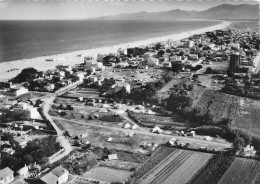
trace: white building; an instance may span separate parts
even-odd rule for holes
[[[151,67],[158,66],[159,64],[159,60],[156,58],[148,58],[147,63],[148,66]]]
[[[14,182],[14,175],[13,177],[14,172],[8,167],[5,168],[1,170],[0,171],[0,183],[3,184],[8,184],[12,182],[13,180]]]
[[[16,96],[20,96],[20,95],[28,93],[28,89],[25,88],[25,87],[18,85],[16,86],[15,86],[12,88],[10,90],[12,94],[12,95]]]
[[[106,68],[102,65],[104,64],[101,62],[94,61],[93,57],[91,60],[89,57],[85,57],[84,59],[85,69],[90,70],[92,66],[94,68],[95,68],[96,71],[100,71],[100,70],[102,71]]]
[[[41,178],[42,181],[47,184],[59,184],[66,183],[68,180],[68,174],[69,176],[68,170],[67,170],[61,166],[60,166],[56,168],[44,176],[42,177]]]
[[[11,113],[12,115],[18,117],[16,116],[20,116],[20,118],[25,119],[37,119],[39,116],[39,112],[38,114],[37,108],[36,108],[25,103],[19,103],[17,107],[13,109]]]
[[[130,93],[131,91],[131,87],[129,83],[124,82],[116,81],[116,83],[110,87],[115,90],[113,91],[116,92],[122,89],[122,88],[126,88],[124,89],[128,92],[126,93]]]

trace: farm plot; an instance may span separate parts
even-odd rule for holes
[[[106,167],[97,167],[93,169],[84,174],[84,177],[100,181],[112,183],[110,182],[124,182],[124,180],[126,180],[132,172],[127,171],[123,170],[119,170]]]
[[[220,120],[224,118],[236,119],[235,118],[238,112],[239,100],[241,98],[233,95],[226,94],[208,89],[205,89],[205,90],[199,99],[195,107],[201,109],[201,113],[203,114],[207,112],[209,110],[213,115],[215,119],[216,120]]]
[[[238,114],[235,119],[233,127],[234,126],[238,128],[242,128],[246,130],[250,131],[256,134],[256,135],[260,135],[260,113],[260,101],[258,100],[253,100],[246,98],[240,98],[238,110]]]
[[[236,158],[232,164],[223,176],[218,183],[219,184],[227,184],[225,183],[232,184],[247,184],[260,183],[260,162],[252,159],[238,158]]]
[[[233,119],[235,118],[237,113],[239,102],[239,97],[222,93],[218,92],[216,94],[215,92],[214,98],[209,108],[213,114],[216,120],[220,120],[224,118],[228,118]]]
[[[176,150],[176,148],[164,147],[159,147],[150,157],[150,158],[145,161],[135,172],[132,176],[132,179],[135,180],[139,179],[150,170],[156,166],[159,163],[166,157],[174,151]]]
[[[139,180],[138,179],[137,183],[142,184],[184,184],[188,182],[208,161],[212,156],[212,154],[190,151],[191,150],[186,150],[176,149],[169,155],[165,158],[151,170],[147,173]]]
[[[174,121],[171,117],[158,116],[150,115],[139,114],[130,112],[129,115],[130,117],[134,119],[141,125],[145,127],[154,127],[156,125],[162,128],[165,126],[174,126],[182,128],[186,126],[186,124],[185,123],[175,122]]]

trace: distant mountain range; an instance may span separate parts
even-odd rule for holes
[[[127,19],[138,20],[136,19],[145,20],[164,20],[185,19],[259,19],[259,6],[258,4],[254,5],[245,4],[237,5],[225,4],[221,4],[223,5],[216,6],[203,11],[186,11],[178,9],[168,11],[156,12],[145,12],[145,11],[137,13],[129,14],[121,14],[110,16],[101,17],[100,19],[109,20],[123,20]]]

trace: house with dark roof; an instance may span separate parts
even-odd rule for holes
[[[12,182],[13,180],[14,182],[14,178],[13,174],[14,172],[8,167],[5,168],[1,170],[0,171],[0,183],[3,184],[8,184]]]
[[[42,181],[47,184],[60,184],[64,183],[68,181],[68,170],[67,170],[61,166],[59,166],[57,167],[47,174],[42,177],[41,176],[41,181]]]

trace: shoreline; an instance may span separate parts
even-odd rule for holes
[[[231,25],[232,23],[228,21],[223,21],[219,24],[218,24],[204,28],[199,29],[191,31],[188,31],[170,35],[138,41],[126,43],[119,44],[106,47],[102,47],[84,50],[75,51],[71,52],[54,55],[44,56],[28,59],[24,59],[0,63],[1,72],[0,73],[0,81],[5,81],[14,77],[21,72],[21,70],[25,68],[32,67],[38,70],[46,70],[55,68],[56,65],[64,64],[67,65],[73,65],[83,63],[83,58],[85,56],[93,56],[95,59],[98,53],[103,54],[116,53],[119,48],[123,48],[124,49],[130,47],[134,47],[142,45],[147,45],[153,43],[164,41],[170,39],[176,41],[183,39],[195,34],[199,34],[219,29],[223,29]],[[53,61],[46,61],[46,59],[50,59],[53,58],[57,59]],[[81,54],[83,57],[77,57]],[[13,69],[16,70],[9,71]]]

